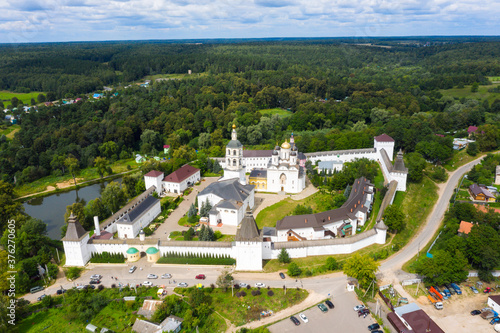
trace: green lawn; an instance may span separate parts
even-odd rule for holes
[[[260,317],[254,315],[264,310],[271,310],[275,313],[286,308],[290,307],[303,301],[308,295],[308,291],[301,289],[287,289],[285,294],[283,289],[279,288],[275,288],[269,289],[274,292],[274,296],[268,296],[268,289],[264,288],[260,289],[262,295],[252,296],[251,291],[258,288],[244,289],[238,290],[234,289],[234,293],[244,290],[247,295],[242,297],[231,296],[231,289],[224,293],[221,289],[215,289],[209,294],[213,299],[212,304],[215,310],[235,325],[241,326]],[[175,291],[182,294],[186,294],[190,291],[187,289],[176,288]]]
[[[7,91],[0,91],[0,98],[4,103],[5,107],[9,107],[10,109],[10,102],[13,97],[17,97],[20,100],[25,104],[31,104],[31,98],[33,98],[36,100],[38,95],[41,94],[45,94],[44,92],[40,92],[20,93],[15,93]]]
[[[292,115],[292,112],[284,109],[278,108],[275,108],[271,109],[267,109],[259,110],[260,113],[264,116],[264,115],[268,115],[270,117],[275,114],[277,114],[281,117],[287,117]]]
[[[16,196],[24,196],[44,191],[50,186],[56,187],[56,184],[69,181],[74,185],[72,176],[67,172],[65,175],[59,176],[52,175],[41,178],[31,183],[24,184],[15,188]],[[128,159],[126,160],[119,160],[110,165],[114,174],[116,174],[127,171],[128,164],[132,170],[139,168],[139,164],[135,163],[135,159]],[[80,171],[76,178],[81,180],[77,180],[77,184],[78,184],[84,181],[99,180],[100,176],[98,173],[97,168],[91,167]]]
[[[297,201],[287,198],[277,203],[262,210],[257,216],[256,221],[259,228],[266,226],[271,227],[275,227],[277,221],[291,214],[297,205],[301,204],[302,205],[311,206],[314,212],[321,212],[326,210],[325,207],[328,201],[332,195],[325,193],[318,192],[302,200]]]
[[[139,307],[139,302],[126,302],[122,303],[116,302],[112,302],[102,309],[96,317],[92,319],[91,323],[100,328],[105,327],[111,330],[118,332],[131,332],[131,325],[133,325],[137,316],[133,314],[133,311],[137,311]]]
[[[16,125],[12,125],[5,128],[4,129],[2,124],[2,128],[0,131],[0,136],[3,135],[4,135],[8,138],[6,139],[12,140],[14,137],[15,133],[19,131],[20,129],[20,125],[14,124]]]
[[[486,153],[480,153],[475,156],[470,156],[470,155],[466,153],[466,149],[464,149],[460,151],[455,151],[452,158],[446,161],[443,165],[444,168],[448,171],[453,171],[457,169],[461,166],[472,161],[483,155],[488,154]]]
[[[488,92],[488,89],[496,87],[500,85],[498,82],[494,84],[485,86],[484,85],[480,85],[477,92],[473,93],[471,91],[471,87],[470,85],[463,88],[457,88],[442,90],[438,90],[443,96],[447,96],[455,98],[459,98],[459,99],[463,97],[468,98],[478,99],[482,100],[487,99],[490,104],[496,99],[500,99],[500,93],[492,93]]]
[[[492,82],[495,82],[500,81],[500,76],[491,76],[487,78]]]
[[[406,215],[406,222],[405,227],[402,231],[395,235],[393,242],[395,244],[406,244],[417,232],[420,227],[426,220],[438,198],[437,192],[438,188],[434,182],[427,177],[424,177],[423,182],[418,184],[412,183],[408,183],[406,193],[402,201],[400,206],[402,210]]]
[[[87,332],[85,328],[86,325],[76,321],[69,321],[63,318],[69,313],[64,306],[58,309],[53,308],[46,311],[42,311],[32,315],[17,324],[17,328],[19,332],[36,332],[65,333],[65,332],[72,333],[80,333]]]

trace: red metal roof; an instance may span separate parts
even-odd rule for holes
[[[161,175],[163,175],[163,172],[158,171],[154,170],[153,170],[149,172],[144,176],[149,177],[153,177],[155,178]]]
[[[379,142],[395,142],[395,140],[391,137],[385,133],[375,137],[375,140]]]
[[[170,182],[179,183],[191,176],[200,170],[190,165],[185,165],[180,168],[167,176],[162,180],[165,182]]]

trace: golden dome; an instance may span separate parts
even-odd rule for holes
[[[236,126],[233,122],[232,128],[235,129],[236,127]]]
[[[281,146],[281,148],[286,149],[290,149],[291,147],[289,143],[288,144],[287,139]]]

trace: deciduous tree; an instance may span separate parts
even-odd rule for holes
[[[369,287],[370,283],[374,280],[376,280],[376,276],[375,274],[380,264],[367,255],[360,255],[359,253],[355,253],[348,259],[346,261],[343,266],[343,271],[346,275],[357,279],[361,287],[365,289]]]

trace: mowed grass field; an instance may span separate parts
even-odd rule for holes
[[[270,117],[275,114],[277,114],[281,117],[287,117],[292,115],[292,112],[284,109],[278,108],[274,108],[272,109],[267,109],[259,110],[259,112],[263,115],[267,115]]]
[[[471,86],[469,85],[462,88],[457,88],[442,90],[438,90],[443,96],[447,96],[455,98],[469,98],[485,100],[486,99],[490,104],[496,100],[496,99],[500,99],[500,93],[492,93],[488,92],[488,88],[489,89],[500,86],[500,83],[496,83],[494,84],[485,86],[480,84],[476,93],[471,92]]]
[[[3,102],[5,107],[10,107],[11,103],[10,102],[13,97],[17,97],[20,100],[25,104],[30,104],[31,98],[33,98],[36,100],[38,95],[41,94],[45,94],[44,92],[40,92],[20,93],[15,93],[7,91],[0,91],[0,98]]]
[[[16,124],[8,127],[4,129],[0,129],[0,136],[3,135],[4,135],[10,140],[14,138],[15,133],[19,131],[21,126]]]

